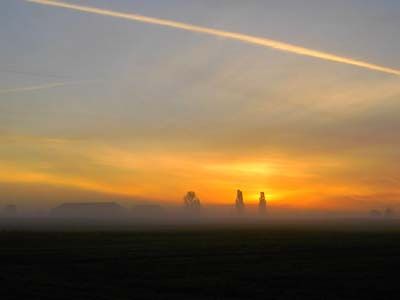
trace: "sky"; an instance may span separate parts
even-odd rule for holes
[[[360,210],[400,205],[399,146],[400,75],[280,50],[224,36],[87,12],[19,0],[0,1],[0,137],[0,204],[13,203],[40,207],[53,206],[65,201],[123,199],[129,203],[137,200],[180,204],[185,193],[194,189],[204,205],[234,203],[237,189],[242,189],[246,203],[257,203],[259,192],[264,191],[270,204],[283,207],[325,210]],[[278,0],[256,1],[222,0],[206,1],[184,0],[119,1],[115,0],[66,0],[64,3],[194,25],[199,27],[280,42],[396,70],[400,70],[400,2],[396,0]]]

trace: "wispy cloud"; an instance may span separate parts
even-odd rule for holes
[[[45,90],[54,88],[59,87],[72,85],[76,85],[93,82],[97,82],[95,81],[77,81],[75,82],[67,82],[51,83],[39,85],[26,86],[13,88],[5,89],[0,89],[0,94],[14,93],[23,92],[34,91],[41,90]]]
[[[319,51],[265,38],[226,31],[179,22],[140,15],[120,12],[92,7],[51,0],[25,0],[25,1],[39,4],[59,7],[97,14],[147,23],[176,28],[178,29],[201,33],[215,36],[222,37],[271,48],[281,51],[293,53],[300,55],[307,56],[350,65],[391,74],[400,75],[400,70],[382,66],[329,53]]]

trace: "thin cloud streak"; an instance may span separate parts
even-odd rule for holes
[[[0,94],[14,93],[23,92],[34,91],[41,90],[45,90],[63,86],[73,85],[77,85],[92,82],[97,82],[95,81],[79,81],[77,82],[67,82],[53,83],[38,85],[21,87],[6,89],[0,89]]]
[[[92,7],[50,0],[25,0],[23,1],[39,4],[59,7],[86,12],[91,13],[119,18],[131,20],[163,26],[171,27],[184,30],[212,35],[231,39],[275,49],[281,51],[293,53],[297,54],[350,65],[391,74],[400,75],[400,70],[377,65],[366,62],[319,51],[264,38],[232,32],[220,30],[173,21],[149,17],[136,14],[124,13]]]
[[[0,73],[5,73],[23,75],[38,77],[49,78],[67,79],[71,79],[72,78],[68,76],[56,75],[57,74],[41,73],[37,72],[23,71],[8,69],[0,69]]]

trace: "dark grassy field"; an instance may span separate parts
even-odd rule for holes
[[[303,299],[398,299],[400,290],[398,271],[400,267],[400,230],[359,230],[318,229],[305,227],[293,228],[261,228],[198,228],[169,230],[66,232],[0,232],[0,299],[7,299]]]

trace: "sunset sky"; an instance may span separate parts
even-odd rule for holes
[[[360,210],[400,205],[400,75],[400,0],[269,0],[261,1],[223,0],[207,1],[185,0],[128,0],[87,0],[62,2],[114,12],[114,16],[50,5],[19,0],[0,1],[0,204],[12,203],[36,206],[52,206],[64,201],[111,199],[145,200],[180,204],[186,191],[195,190],[204,205],[234,203],[236,189],[242,189],[246,203],[257,203],[259,192],[264,191],[271,205],[322,210]],[[196,26],[196,30],[117,17],[115,13],[132,14]],[[308,55],[303,49],[345,58],[344,63]],[[354,65],[354,61],[379,66],[380,70]],[[270,43],[284,43],[280,49],[272,49]],[[285,45],[300,47],[293,50]]]

